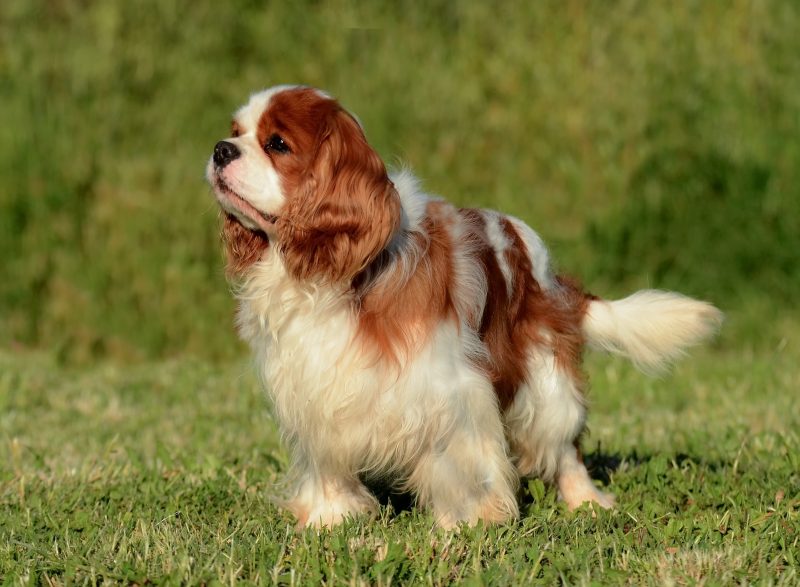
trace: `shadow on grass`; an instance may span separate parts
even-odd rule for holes
[[[669,455],[661,453],[640,454],[636,450],[628,453],[608,452],[600,449],[583,455],[584,462],[592,479],[601,482],[606,491],[613,491],[611,480],[612,475],[625,463],[630,467],[639,467],[644,466],[656,459],[668,461],[673,467],[682,468],[686,465],[706,468],[712,471],[717,471],[727,467],[731,464],[720,461],[708,461],[697,456],[684,453]],[[400,491],[393,486],[390,480],[384,479],[363,479],[368,488],[373,492],[382,507],[390,506],[396,514],[413,510],[415,503],[415,498],[412,492]],[[526,488],[526,484],[523,479],[518,496],[520,507],[524,508],[533,504],[534,498]]]
[[[415,498],[414,494],[408,491],[401,491],[394,487],[389,479],[363,479],[364,482],[377,499],[382,509],[390,505],[395,514],[403,512],[409,512],[413,510],[415,505]]]
[[[669,456],[662,453],[648,454],[640,454],[635,450],[627,454],[606,452],[598,451],[584,455],[584,462],[592,478],[606,485],[610,483],[611,475],[619,469],[624,462],[635,467],[643,466],[656,459],[665,459],[676,468],[683,468],[686,464],[705,468],[713,472],[719,471],[731,465],[729,463],[717,460],[710,461],[697,456],[684,453],[679,453]]]

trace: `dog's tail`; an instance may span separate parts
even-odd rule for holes
[[[673,361],[683,355],[688,347],[701,343],[717,332],[723,320],[723,314],[710,303],[693,299],[677,293],[655,290],[641,290],[624,299],[613,301],[594,299],[590,300],[582,325],[583,331],[590,345],[628,358],[640,369],[651,374],[661,371]]]

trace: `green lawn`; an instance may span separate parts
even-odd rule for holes
[[[593,354],[588,362],[593,384],[587,454],[597,479],[610,483],[621,504],[615,512],[568,512],[555,499],[555,492],[534,480],[524,484],[522,519],[514,524],[448,533],[433,529],[431,517],[410,508],[403,497],[385,498],[399,507],[383,507],[379,520],[357,520],[333,531],[295,533],[292,519],[270,502],[286,462],[267,403],[245,362],[214,366],[200,360],[182,359],[127,366],[104,363],[80,370],[59,368],[47,354],[5,352],[0,359],[0,574],[7,583],[94,584],[102,582],[196,584],[238,580],[303,584],[445,584],[454,580],[498,584],[536,579],[549,583],[688,583],[725,584],[745,582],[796,584],[800,579],[800,409],[796,396],[800,372],[797,330],[790,321],[757,350],[724,337],[715,348],[700,350],[661,380],[647,379],[622,362]]]

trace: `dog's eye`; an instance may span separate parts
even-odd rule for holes
[[[281,137],[277,134],[273,134],[266,143],[264,147],[265,151],[272,151],[283,154],[291,152],[290,148]]]

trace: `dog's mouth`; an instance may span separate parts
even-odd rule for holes
[[[215,190],[219,201],[224,210],[231,216],[237,219],[246,229],[257,231],[261,231],[265,233],[272,232],[278,220],[276,215],[260,211],[226,184],[219,176],[216,175],[214,183]],[[242,221],[246,219],[248,222]]]

